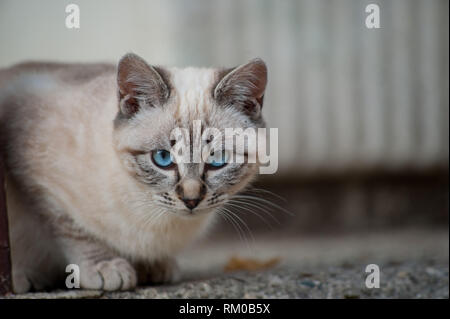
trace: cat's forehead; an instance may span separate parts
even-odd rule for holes
[[[182,96],[189,93],[194,94],[192,93],[202,94],[206,88],[210,88],[215,81],[217,70],[210,68],[199,68],[190,67],[186,68],[170,68],[169,70],[171,74],[171,80],[172,84],[177,92]]]
[[[171,75],[170,79],[175,99],[176,114],[181,117],[202,117],[206,115],[210,109],[212,87],[216,81],[217,73],[215,69],[197,68],[189,67],[191,68],[177,69],[178,68],[170,69]]]
[[[187,127],[191,127],[194,121],[199,120],[206,125],[220,129],[228,127],[244,126],[248,126],[247,117],[234,109],[222,107],[215,102],[212,95],[214,88],[217,84],[220,77],[220,70],[211,68],[197,68],[191,67],[187,68],[171,68],[167,70],[170,72],[170,83],[172,90],[173,98],[165,108],[170,114],[175,126]]]

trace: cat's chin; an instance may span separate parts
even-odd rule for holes
[[[209,214],[213,212],[213,209],[207,208],[203,208],[205,209],[196,209],[192,211],[191,210],[183,209],[170,212],[180,217],[185,218],[192,218],[201,217]]]

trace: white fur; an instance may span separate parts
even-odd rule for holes
[[[181,198],[177,198],[174,183],[181,183],[191,195],[200,190],[201,178],[180,165],[180,180],[174,182],[174,172],[152,167],[166,176],[158,186],[151,187],[137,178],[136,159],[131,150],[145,150],[145,160],[150,161],[151,150],[168,147],[170,131],[177,125],[190,125],[194,119],[207,119],[212,126],[220,128],[254,126],[243,112],[217,105],[212,99],[212,86],[216,81],[217,72],[212,69],[170,69],[170,81],[174,88],[170,99],[164,107],[145,107],[122,125],[114,126],[119,107],[116,68],[106,65],[68,65],[31,63],[0,71],[0,137],[5,145],[5,162],[7,170],[7,196],[10,224],[14,288],[16,292],[27,292],[30,288],[43,289],[63,277],[66,264],[75,263],[81,267],[82,288],[113,290],[133,288],[138,282],[134,264],[157,265],[159,275],[151,277],[168,279],[173,268],[172,257],[206,230],[214,218],[215,204],[208,204],[207,197],[197,206],[199,213],[187,212]],[[214,197],[214,191],[221,191],[221,203],[246,186],[256,173],[256,165],[247,165],[240,175],[228,176],[242,179],[223,190],[224,184],[220,176],[227,177],[227,168],[221,174],[213,171],[206,173],[210,185],[217,185],[206,196]],[[154,72],[133,55],[126,55],[123,66],[126,71],[136,58],[139,72]],[[170,207],[157,202],[164,187],[175,204]],[[154,83],[150,81],[148,85],[152,92]]]
[[[55,76],[20,73],[9,88],[1,91],[1,109],[16,108],[7,125],[7,130],[18,131],[21,135],[16,138],[10,165],[11,169],[7,191],[11,228],[12,256],[16,291],[23,292],[29,290],[31,280],[36,288],[45,287],[46,282],[39,282],[52,275],[47,273],[56,269],[49,265],[56,265],[60,267],[72,262],[71,256],[58,250],[58,240],[52,237],[50,232],[43,231],[41,213],[48,224],[61,215],[68,216],[74,220],[77,227],[94,236],[121,255],[133,260],[145,260],[149,262],[172,256],[195,238],[204,230],[212,216],[204,215],[189,218],[170,213],[154,218],[159,211],[147,198],[142,198],[142,186],[123,170],[112,143],[113,120],[117,112],[115,73],[109,73],[90,82],[69,86]],[[46,192],[45,212],[27,205],[14,181],[20,179],[28,181],[23,184],[31,194],[37,188]],[[13,100],[14,105],[7,104]]]

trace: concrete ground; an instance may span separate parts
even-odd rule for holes
[[[255,235],[254,241],[246,242],[216,238],[206,238],[194,245],[179,256],[179,260],[182,277],[178,283],[160,286],[140,287],[132,292],[105,293],[98,291],[75,290],[44,293],[33,293],[9,296],[9,298],[449,298],[449,236],[448,229],[435,230],[407,230],[335,236],[317,234],[311,237],[272,235]],[[279,257],[279,264],[267,270],[225,272],[224,268],[233,256],[244,260],[253,259],[263,262]],[[368,264],[377,264],[380,270],[380,288],[369,289],[365,286],[366,276],[365,269]]]

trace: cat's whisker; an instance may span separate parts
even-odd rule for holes
[[[148,227],[150,224],[154,222],[166,213],[166,209],[162,207],[156,207],[156,209],[152,208],[155,210],[150,214],[146,214],[139,216],[140,222],[141,227],[144,228]]]
[[[239,199],[233,198],[228,201],[249,206],[260,210],[272,219],[277,223],[279,224],[279,220],[274,217],[269,209],[272,207],[263,206],[261,203],[255,202],[257,203],[248,201],[250,200],[243,199]]]
[[[230,211],[223,207],[221,207],[218,212],[223,214],[222,215],[227,221],[231,223],[237,232],[241,241],[246,245],[249,250],[250,246],[248,238],[245,233],[245,231],[244,231],[239,223],[231,213],[230,215]]]
[[[225,204],[225,201],[222,201],[213,205],[209,205],[207,208],[209,209],[221,207]]]
[[[255,215],[261,219],[269,228],[273,229],[273,226],[262,216],[255,211],[254,211],[251,209],[242,205],[243,204],[239,205],[232,203],[229,202],[225,204],[239,209],[242,209],[251,213]]]
[[[155,223],[155,225],[158,220],[159,220],[167,213],[166,209],[162,208],[154,214],[150,219],[149,223]]]
[[[242,227],[243,226],[248,233],[253,244],[255,241],[253,234],[245,221],[241,218],[235,213],[229,209],[223,207],[223,209],[233,216],[236,218],[236,222],[240,227],[242,231],[243,234],[245,234],[245,232],[243,228]],[[250,245],[248,240],[246,236],[246,244],[249,249],[250,249]],[[242,224],[242,226],[241,226],[240,225]],[[240,224],[238,223],[242,223]]]
[[[218,215],[224,218],[224,220],[230,223],[236,231],[241,241],[246,242],[246,241],[243,236],[240,229],[236,226],[236,222],[230,217],[228,213],[222,210],[223,207],[219,208],[217,211]]]
[[[275,193],[265,189],[257,188],[252,187],[252,188],[247,189],[244,193],[249,192],[261,193],[265,193],[271,195],[284,202],[285,203],[289,202],[283,197]]]
[[[294,213],[293,213],[282,207],[268,200],[263,199],[255,196],[247,195],[235,195],[232,197],[239,199],[248,199],[258,201],[262,203],[264,203],[273,207],[289,215],[290,216],[294,216]]]
[[[167,213],[167,209],[164,207],[160,207],[152,217],[152,222],[156,222],[159,219],[165,214]]]
[[[268,224],[272,227],[272,225],[269,221],[273,222],[279,225],[280,225],[280,221],[268,211],[261,207],[260,206],[251,204],[252,203],[242,202],[237,200],[233,200],[227,203],[228,204],[229,203],[233,205],[237,205],[238,207],[246,210],[251,212],[256,215],[257,215]],[[268,220],[263,216],[266,216],[270,218],[270,220]],[[261,214],[257,213],[259,212],[263,213]]]
[[[167,212],[165,209],[161,209],[161,211],[156,215],[155,216],[153,219],[153,222],[159,221]]]
[[[140,225],[141,224],[143,228],[146,228],[152,221],[155,215],[153,214],[145,214],[147,215],[142,215],[140,219],[141,219]],[[159,213],[159,210],[158,211]]]

